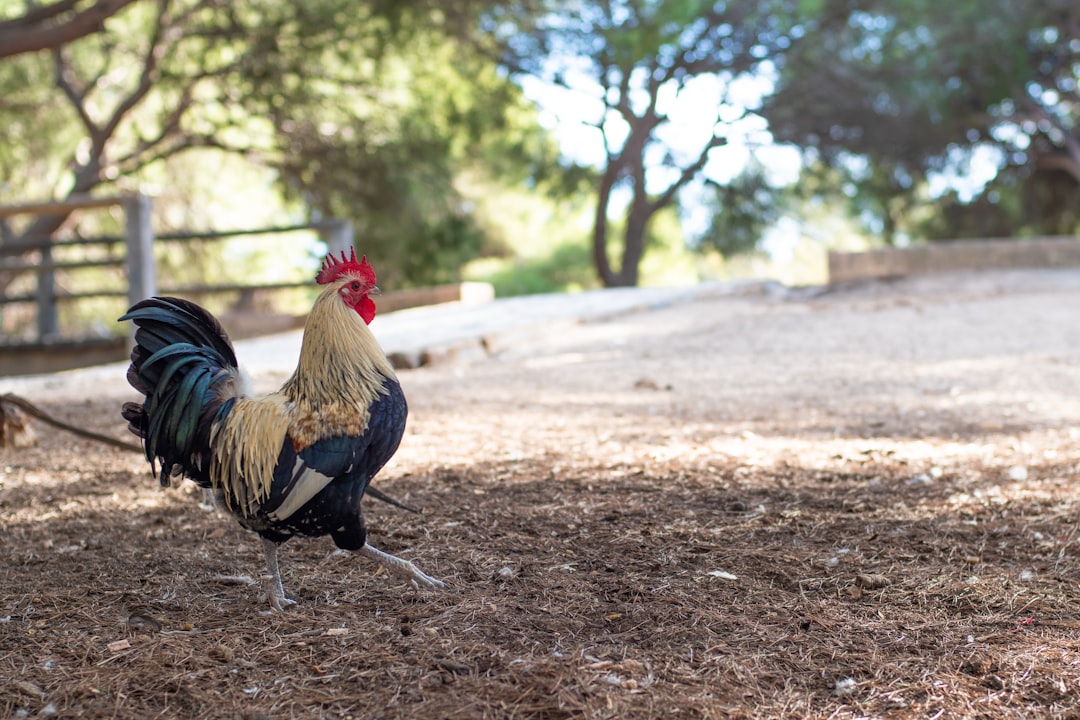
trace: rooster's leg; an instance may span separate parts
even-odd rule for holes
[[[411,562],[382,551],[367,543],[354,552],[364,555],[374,560],[388,570],[407,578],[415,585],[438,589],[447,587],[445,583],[429,576],[421,571]]]
[[[200,509],[210,512],[216,510],[217,506],[216,504],[214,491],[210,488],[201,488],[201,499],[199,505]]]
[[[279,544],[266,538],[262,538],[267,570],[267,593],[271,607],[278,612],[297,602],[285,596],[280,574],[278,559],[278,548]]]

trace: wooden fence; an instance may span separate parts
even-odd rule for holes
[[[121,337],[98,338],[62,337],[59,333],[58,304],[94,298],[126,298],[129,305],[156,294],[168,294],[186,297],[225,293],[239,294],[238,309],[258,292],[313,286],[310,279],[294,282],[254,284],[206,284],[159,287],[154,248],[161,244],[202,240],[211,241],[249,235],[270,235],[314,230],[335,254],[353,248],[353,228],[347,221],[333,219],[311,224],[216,232],[154,233],[151,222],[151,200],[143,195],[116,197],[84,197],[55,202],[0,206],[0,221],[18,215],[67,214],[121,207],[125,217],[125,235],[67,239],[47,237],[23,238],[17,244],[0,244],[0,321],[5,307],[26,303],[36,308],[36,340],[28,342],[6,342],[0,332],[0,376],[45,373],[119,360],[126,356],[126,340]],[[383,293],[375,299],[380,312],[446,302],[482,303],[495,297],[492,287],[485,283],[463,283]],[[123,268],[126,282],[118,286],[68,292],[57,291],[56,273],[73,273],[90,268]],[[233,338],[295,328],[298,318],[239,312],[237,318],[221,317]],[[56,259],[56,250],[71,247],[107,247],[106,258],[68,261]],[[15,295],[4,291],[13,276],[31,274],[37,279],[33,291]],[[231,327],[233,318],[240,323]],[[36,260],[24,259],[36,255]]]
[[[121,206],[125,216],[125,235],[56,240],[50,237],[24,239],[19,243],[0,245],[0,277],[28,273],[36,276],[35,292],[13,295],[0,292],[0,307],[28,302],[36,306],[37,324],[36,341],[59,340],[58,303],[98,297],[126,297],[129,305],[156,294],[194,296],[226,292],[250,293],[256,291],[310,286],[310,280],[291,283],[198,285],[159,287],[153,248],[159,243],[217,240],[247,235],[264,235],[316,230],[334,253],[353,247],[352,224],[341,220],[328,220],[319,223],[217,232],[187,232],[154,234],[151,222],[151,199],[139,194],[122,197],[84,197],[55,202],[33,203],[0,207],[0,219],[21,215],[68,214]],[[61,293],[56,290],[56,273],[61,272],[76,272],[83,269],[108,267],[125,269],[126,287],[105,287],[89,290]],[[107,257],[99,260],[61,261],[54,259],[56,249],[71,247],[108,247]],[[21,258],[34,252],[38,257],[37,261],[28,261]]]

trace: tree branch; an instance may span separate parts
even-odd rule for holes
[[[30,11],[20,18],[0,23],[0,58],[10,57],[24,53],[57,48],[90,34],[101,31],[104,21],[136,0],[100,0],[91,7],[74,15],[70,18],[57,24],[49,24],[50,20],[74,8],[79,0],[63,0],[52,5]]]
[[[139,445],[120,440],[56,419],[22,397],[8,393],[0,396],[0,406],[9,404],[18,408],[30,416],[78,436],[89,439],[122,449],[143,453],[143,448]]]
[[[79,91],[74,87],[73,73],[64,55],[62,48],[58,47],[53,50],[55,70],[55,82],[57,87],[70,102],[90,136],[92,141],[96,143],[96,138],[100,135],[101,130],[95,121],[89,114],[85,102],[85,98],[88,88]]]
[[[684,168],[677,179],[649,205],[650,215],[669,205],[673,202],[678,191],[693,179],[704,167],[708,160],[708,154],[713,149],[727,144],[727,139],[718,135],[714,134],[702,150],[695,162]]]
[[[1057,116],[1034,99],[1029,98],[1025,104],[1031,109],[1034,116],[1049,123],[1062,135],[1064,147],[1062,151],[1075,163],[1080,163],[1080,138],[1077,137],[1075,129],[1068,126]],[[1080,176],[1077,177],[1080,182]]]
[[[192,105],[192,98],[193,86],[188,86],[183,89],[180,97],[175,106],[166,116],[162,122],[156,137],[149,139],[140,136],[138,141],[130,152],[125,155],[117,157],[114,165],[119,166],[131,164],[135,167],[142,167],[143,163],[138,161],[138,157],[156,147],[180,130],[180,125],[184,115]]]
[[[116,163],[120,170],[120,175],[130,175],[159,161],[167,159],[187,150],[197,148],[215,148],[228,153],[240,155],[252,153],[253,149],[249,147],[233,146],[211,135],[173,137],[171,144],[163,144],[168,138],[162,138],[162,142],[154,145],[160,149],[156,152],[142,156],[131,154]]]
[[[102,129],[106,137],[112,137],[123,118],[149,93],[153,86],[155,72],[160,57],[164,54],[165,48],[162,41],[164,35],[166,15],[172,0],[158,0],[158,13],[143,62],[143,67],[137,87],[114,109],[113,114]]]
[[[1063,153],[1037,153],[1035,156],[1035,165],[1038,170],[1059,170],[1068,174],[1080,185],[1080,160]]]
[[[27,3],[28,7],[24,15],[0,23],[0,32],[10,28],[25,30],[70,10],[74,8],[80,0],[63,0],[52,5],[44,6],[33,6]]]

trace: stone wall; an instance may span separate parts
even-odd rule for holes
[[[1020,268],[1036,268],[1080,266],[1080,237],[1066,236],[1013,239],[991,239],[944,241],[907,248],[883,248],[862,252],[828,252],[829,283],[837,283],[865,279],[950,271]]]

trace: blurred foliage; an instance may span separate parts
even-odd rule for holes
[[[597,282],[585,238],[594,207],[584,192],[565,193],[561,187],[553,192],[537,192],[531,182],[510,186],[486,173],[474,171],[459,178],[457,185],[463,196],[468,197],[473,217],[484,235],[486,244],[480,258],[467,264],[462,270],[464,279],[491,282],[499,296],[544,292],[580,290],[595,287]]]
[[[1080,181],[1080,7],[1070,0],[963,0],[945,3],[928,0],[877,0],[853,5],[845,0],[820,0],[816,17],[807,24],[804,36],[780,59],[778,89],[761,110],[777,140],[805,148],[810,171],[839,197],[848,197],[854,215],[863,219],[868,229],[890,243],[910,239],[1076,232]],[[996,165],[996,178],[984,185],[975,180],[960,189],[978,151]],[[929,191],[943,175],[953,180],[951,189]]]
[[[568,243],[553,247],[546,255],[535,257],[517,257],[507,260],[491,259],[475,263],[467,269],[469,278],[491,283],[497,296],[502,297],[551,292],[577,291],[596,287],[596,280],[591,266],[589,250],[583,243]]]
[[[471,210],[476,202],[458,190],[458,179],[467,171],[483,172],[508,188],[529,184],[535,191],[562,192],[563,180],[557,145],[537,124],[536,112],[522,97],[519,89],[500,74],[491,62],[446,39],[416,31],[412,45],[387,51],[368,80],[368,88],[376,88],[381,101],[374,105],[360,98],[338,98],[339,105],[290,106],[276,121],[283,158],[280,168],[289,196],[308,205],[319,214],[353,220],[359,245],[380,259],[387,282],[393,286],[446,282],[458,279],[458,268],[488,247],[488,240]],[[499,192],[497,183],[489,183],[486,191]]]
[[[767,230],[781,220],[788,210],[790,190],[775,187],[768,181],[766,170],[756,161],[751,161],[745,171],[727,184],[710,183],[711,194],[706,204],[711,212],[711,220],[707,229],[697,241],[701,246],[714,249],[726,257],[754,252]]]

